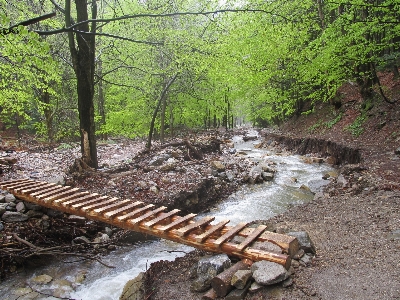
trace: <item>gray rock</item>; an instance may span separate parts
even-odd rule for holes
[[[281,254],[282,253],[282,249],[278,246],[277,245],[270,242],[256,242],[250,247],[252,248],[261,250],[271,252],[277,253]]]
[[[94,239],[94,242],[97,243],[104,243],[109,241],[110,239],[110,238],[107,234],[103,233],[99,233],[99,236]]]
[[[46,284],[50,283],[53,279],[52,277],[46,274],[42,274],[42,275],[37,276],[31,279],[32,284],[33,283],[40,284]]]
[[[282,286],[282,287],[286,288],[291,286],[292,284],[293,286],[293,279],[291,277],[287,278],[287,279],[283,281]]]
[[[14,212],[6,211],[2,216],[2,220],[7,223],[10,222],[17,222],[26,221],[28,218],[28,216],[24,214],[18,212]]]
[[[310,180],[308,183],[308,187],[311,192],[315,193],[322,192],[324,187],[330,183],[330,181],[329,180],[317,179],[315,180]]]
[[[0,194],[0,203],[4,203],[5,201],[5,195]]]
[[[53,177],[47,178],[47,180],[46,181],[50,183],[54,183],[55,184],[64,186],[65,184],[65,180],[64,176],[55,176]]]
[[[171,158],[171,155],[167,154],[161,154],[161,155],[153,157],[153,159],[149,161],[149,166],[159,166],[163,164],[164,162],[170,158]]]
[[[272,181],[274,178],[274,173],[270,172],[262,172],[262,178],[266,181]]]
[[[255,293],[259,291],[264,288],[264,286],[257,283],[258,282],[253,282],[250,287],[249,290],[250,293]]]
[[[249,182],[253,184],[254,183],[259,183],[263,182],[262,172],[263,173],[261,166],[256,166],[252,168],[249,173]]]
[[[288,274],[285,268],[281,265],[273,262],[265,261],[260,261],[252,264],[251,270],[253,273],[253,277],[258,284],[265,285],[271,285],[282,281],[288,278]]]
[[[112,237],[113,233],[113,230],[111,228],[107,227],[106,226],[104,230],[105,234],[106,234],[110,237]]]
[[[72,284],[70,281],[63,279],[57,279],[52,282],[53,296],[57,298],[69,298],[71,293],[74,291]]]
[[[15,211],[16,205],[16,203],[12,202],[6,204],[9,204],[6,206],[6,210],[9,211]]]
[[[42,210],[42,207],[39,205],[31,203],[27,201],[24,201],[25,206],[27,210],[31,210],[40,211]]]
[[[151,186],[149,190],[153,193],[155,194],[159,194],[159,190],[160,191],[158,187],[156,186]]]
[[[8,203],[0,203],[0,216],[4,214],[5,213],[7,209]]]
[[[314,245],[307,232],[305,231],[300,231],[298,232],[289,232],[288,234],[289,236],[293,236],[297,238],[299,243],[299,248],[304,250],[307,253],[311,253],[315,254],[316,252],[315,246]]]
[[[2,222],[0,222],[0,232],[4,230],[4,226]]]
[[[16,199],[14,195],[12,194],[6,194],[5,197],[5,199],[4,199],[6,203],[15,203],[16,201]]]
[[[397,155],[400,155],[400,147],[398,148],[393,152]]]
[[[300,259],[303,257],[305,253],[304,249],[300,249],[293,257],[293,259],[299,260]]]
[[[225,270],[231,266],[231,262],[229,258],[226,254],[220,254],[218,255],[217,255],[205,257],[199,260],[197,269],[197,273],[199,276],[204,275],[208,275],[212,277],[216,276],[217,275]]]
[[[249,270],[238,270],[233,276],[231,280],[231,285],[236,287],[238,289],[244,289],[249,281],[252,275],[252,272]]]
[[[198,278],[192,283],[191,287],[191,291],[199,292],[203,292],[207,290],[211,287],[211,280],[217,275],[225,270],[231,266],[231,262],[229,258],[226,254],[222,254],[218,255],[205,257],[199,260],[197,267],[197,274]]]
[[[41,218],[43,215],[43,213],[39,211],[35,210],[30,210],[25,214],[30,218]]]
[[[118,300],[140,300],[145,298],[144,275],[142,271],[138,276],[131,280],[126,283],[124,287],[121,295]]]
[[[90,240],[84,236],[78,236],[80,237],[76,237],[73,241],[73,243],[78,244],[85,244],[90,243]]]
[[[305,254],[300,260],[300,262],[299,260],[300,265],[305,266],[303,267],[310,265],[312,261],[313,257],[313,256],[309,254]]]
[[[236,289],[230,292],[225,298],[225,300],[240,300],[245,299],[246,296],[249,289],[251,285],[251,282],[247,282],[249,283],[242,289]]]
[[[19,212],[24,213],[26,210],[26,208],[23,202],[20,202],[16,204],[16,208],[17,212]]]
[[[229,171],[226,171],[226,176],[228,181],[230,182],[234,181],[235,177],[233,173]]]
[[[218,172],[222,172],[225,171],[225,165],[221,163],[223,162],[217,161],[212,161],[210,164],[212,168],[218,171]]]
[[[63,217],[64,213],[63,212],[50,209],[47,209],[46,212],[46,214],[50,217],[58,218]]]

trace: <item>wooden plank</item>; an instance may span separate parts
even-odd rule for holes
[[[3,190],[3,187],[7,186],[9,184],[20,182],[26,181],[28,180],[32,180],[28,178],[24,178],[26,179],[15,179],[1,182],[0,185],[0,186]]]
[[[154,207],[154,205],[152,204],[150,204],[146,206],[135,210],[124,215],[117,217],[116,220],[120,222],[128,219],[133,217],[138,214],[148,210]]]
[[[131,200],[121,200],[123,201],[119,201],[116,203],[112,204],[99,208],[95,209],[89,213],[91,214],[89,215],[95,215],[107,212],[107,211],[112,210],[115,208],[118,208],[125,205],[126,204],[131,202]]]
[[[244,228],[247,224],[246,222],[242,222],[232,228],[227,232],[216,240],[213,244],[218,247],[220,247],[222,243],[223,243],[234,236],[237,233]]]
[[[297,238],[290,236],[282,234],[275,233],[270,231],[266,231],[258,237],[257,241],[266,241],[271,242],[277,245],[282,248],[285,253],[292,257],[298,252],[299,248],[299,246]],[[247,228],[238,233],[241,236],[247,236],[251,234],[254,229],[255,228]]]
[[[33,189],[38,188],[38,189],[43,188],[51,187],[55,185],[57,185],[53,183],[41,182],[40,183],[36,183],[34,187],[33,188]],[[18,187],[13,189],[14,192],[18,193],[22,191],[22,190],[26,190],[28,188],[25,186],[21,187]]]
[[[133,203],[123,207],[117,209],[106,213],[104,215],[105,218],[110,218],[114,217],[119,214],[125,212],[125,211],[139,206],[143,204],[143,202],[139,201],[137,201]]]
[[[45,185],[40,185],[30,188],[27,189],[27,188],[15,190],[15,192],[16,192],[24,194],[28,194],[32,193],[48,188],[55,186],[57,185],[53,183],[50,183]]]
[[[197,235],[195,239],[197,241],[195,242],[201,243],[206,239],[212,235],[216,232],[222,229],[226,224],[230,222],[230,220],[224,220],[218,223],[219,224],[214,225],[205,232],[203,234]]]
[[[67,195],[72,195],[70,194],[74,193],[80,189],[76,188],[72,188],[72,190],[69,186],[68,188],[65,188],[65,190],[63,192],[55,194],[56,195],[51,195],[52,194],[54,193],[49,193],[51,196],[47,197],[41,200],[44,202],[48,204],[55,200],[59,199]]]
[[[24,182],[19,182],[7,185],[7,190],[10,191],[14,190],[15,188],[22,187],[30,186],[35,185],[38,183],[32,180],[28,180]]]
[[[201,227],[210,223],[215,220],[215,217],[204,217],[204,218],[194,223],[188,225],[184,227],[179,229],[176,233],[180,236],[183,236],[194,230],[201,228]]]
[[[55,194],[56,193],[66,191],[71,189],[69,186],[65,187],[55,185],[54,187],[49,188],[35,192],[30,194],[31,197],[34,197],[40,200],[44,198],[46,198]]]
[[[188,214],[187,216],[181,217],[173,222],[165,226],[160,227],[159,230],[163,231],[167,231],[175,228],[179,226],[183,223],[192,219],[197,215],[195,214]]]
[[[106,196],[102,196],[94,199],[79,203],[75,204],[74,204],[70,207],[73,209],[78,209],[82,207],[86,206],[90,204],[99,203],[97,202],[102,201],[109,198]]]
[[[82,207],[80,210],[84,212],[88,212],[90,210],[99,207],[103,207],[101,206],[106,205],[112,203],[114,203],[119,199],[115,197],[108,200],[97,203]]]
[[[91,200],[95,198],[98,198],[100,195],[96,193],[91,193],[93,194],[88,194],[78,198],[65,201],[61,201],[61,199],[55,200],[54,202],[58,201],[57,204],[60,205],[60,204],[65,207],[71,206],[71,205],[88,201],[89,200]]]
[[[87,195],[89,195],[89,192],[85,191],[83,192],[81,192],[75,193],[71,195],[55,200],[54,200],[52,204],[56,206],[57,206],[61,203],[65,201],[67,201],[81,197]]]
[[[128,220],[128,221],[131,225],[135,225],[147,219],[148,218],[153,216],[160,212],[161,212],[168,208],[164,206],[162,206],[145,214],[137,218]]]
[[[242,243],[237,246],[238,251],[242,251],[251,243],[263,232],[264,232],[267,227],[268,226],[263,225],[259,225]]]
[[[179,209],[175,209],[169,212],[165,213],[158,217],[145,223],[144,224],[143,226],[147,228],[150,228],[158,223],[159,223],[169,218],[170,217],[175,215],[181,211]]]

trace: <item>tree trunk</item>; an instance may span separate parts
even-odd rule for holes
[[[171,78],[164,88],[161,94],[153,114],[151,122],[149,131],[148,140],[146,144],[146,147],[149,151],[151,148],[151,143],[154,130],[155,121],[160,107],[163,100],[165,98],[168,91],[170,87],[177,77],[178,75],[178,73]]]
[[[46,105],[44,109],[45,120],[46,124],[47,136],[49,142],[52,143],[54,139],[53,117],[53,112],[49,107],[48,105],[50,104],[50,94],[47,92],[49,91],[42,91],[41,96],[41,102],[45,104],[47,104]]]
[[[77,48],[75,42],[73,32],[68,33],[70,51],[73,65],[77,80],[78,108],[80,123],[81,147],[82,158],[86,164],[94,168],[98,167],[95,132],[94,111],[93,97],[94,93],[95,45],[95,35],[90,35],[82,33],[76,33]],[[77,23],[88,20],[87,4],[87,0],[75,0],[76,5],[77,19]],[[71,9],[70,0],[66,0],[66,10],[65,19],[67,28],[71,25]],[[83,23],[75,28],[81,32],[89,32],[89,23]],[[97,13],[97,9],[96,0],[92,0],[92,19],[96,19]],[[96,33],[96,25],[94,21],[91,25],[91,33]]]

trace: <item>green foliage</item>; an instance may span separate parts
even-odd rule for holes
[[[364,113],[363,113],[357,117],[353,123],[346,127],[346,129],[350,131],[352,135],[356,136],[357,137],[361,135],[364,131],[363,124],[367,118],[366,114]]]
[[[325,125],[328,129],[330,129],[336,124],[340,121],[343,115],[343,114],[341,111],[333,120],[329,121],[326,122]]]
[[[317,129],[323,126],[323,123],[320,119],[318,122],[308,128],[308,131],[311,133],[315,132]]]

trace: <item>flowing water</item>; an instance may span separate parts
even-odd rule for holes
[[[216,217],[216,222],[226,218],[232,221],[228,225],[234,225],[243,221],[249,222],[255,220],[267,219],[286,210],[289,205],[304,203],[313,199],[313,194],[299,188],[303,185],[311,187],[315,191],[326,183],[321,178],[324,174],[332,170],[329,166],[322,164],[305,164],[299,156],[287,156],[277,155],[263,149],[255,149],[252,142],[245,142],[239,137],[234,137],[235,149],[246,152],[249,159],[259,161],[266,159],[275,163],[275,167],[277,171],[273,181],[255,185],[245,185],[226,200],[212,208],[210,212],[199,216],[211,215]],[[98,263],[89,262],[77,264],[68,264],[57,263],[42,269],[36,269],[34,274],[24,274],[28,278],[36,275],[45,274],[54,275],[74,282],[76,277],[84,271],[86,278],[69,297],[74,299],[93,300],[107,300],[118,299],[126,282],[135,277],[141,272],[146,270],[150,263],[161,260],[172,260],[194,249],[190,247],[161,239],[146,242],[132,247],[120,249],[104,258],[104,262],[117,268],[109,269]],[[0,284],[0,294],[8,289]]]

